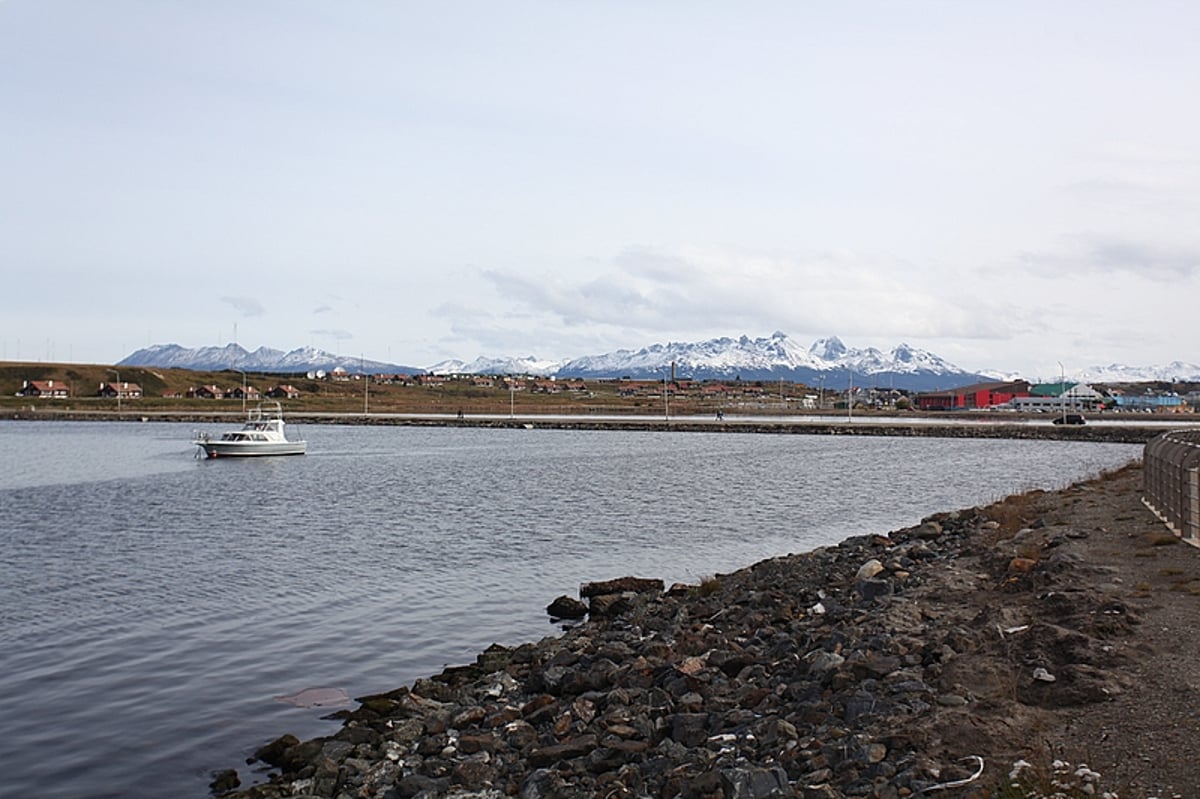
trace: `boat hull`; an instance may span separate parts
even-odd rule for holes
[[[201,449],[207,458],[230,457],[247,457],[293,455],[302,455],[306,453],[306,442],[245,442],[212,440],[208,441],[199,440],[195,442]]]

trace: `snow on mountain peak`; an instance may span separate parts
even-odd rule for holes
[[[818,339],[809,347],[809,352],[818,358],[825,361],[838,361],[847,353],[847,349],[844,343],[837,336]]]

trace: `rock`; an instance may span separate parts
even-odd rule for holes
[[[535,747],[529,752],[527,759],[530,764],[536,767],[551,766],[561,761],[584,756],[597,747],[597,740],[596,735],[585,735],[557,744],[541,747]]]
[[[608,594],[618,594],[626,592],[643,593],[651,592],[662,593],[665,585],[661,579],[650,579],[631,577],[624,577],[606,581],[584,583],[580,590],[580,596],[584,598]]]
[[[216,796],[227,793],[239,787],[240,781],[237,771],[233,769],[227,769],[218,771],[212,773],[213,778],[209,785],[211,793]]]
[[[397,799],[411,799],[419,794],[436,795],[449,788],[450,782],[449,777],[436,778],[414,773],[405,776],[396,782],[394,789]]]
[[[893,587],[890,581],[886,580],[868,579],[858,580],[856,590],[860,597],[862,602],[867,603],[883,597],[890,596],[893,592]]]
[[[547,612],[551,617],[561,619],[579,619],[587,615],[588,606],[581,601],[565,595],[561,595],[552,601],[546,608]]]
[[[708,739],[708,715],[703,713],[678,713],[668,719],[671,739],[687,747],[694,747],[702,745]]]
[[[872,559],[861,565],[855,577],[858,581],[869,580],[885,570],[883,565],[878,559]]]
[[[286,734],[254,751],[253,759],[263,762],[276,767],[282,767],[285,762],[285,752],[301,743],[294,735]]]
[[[1058,679],[1045,669],[1040,667],[1034,669],[1032,676],[1033,680],[1050,683],[1054,682]]]
[[[603,594],[591,596],[589,600],[588,611],[594,617],[603,618],[617,616],[631,608],[632,594]]]
[[[845,662],[845,658],[835,653],[818,650],[807,657],[810,674],[819,675],[832,671],[838,668]]]
[[[771,768],[738,767],[722,769],[720,774],[721,785],[725,799],[767,799],[769,797],[790,795],[789,781],[786,772],[780,767]]]
[[[938,538],[942,535],[943,531],[942,525],[935,521],[925,521],[914,531],[914,535],[918,538],[924,540],[934,540]]]

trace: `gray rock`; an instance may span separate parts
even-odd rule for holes
[[[720,770],[721,786],[726,799],[768,799],[772,797],[792,796],[786,772],[781,768],[735,767]]]
[[[561,619],[580,619],[588,614],[588,606],[581,601],[565,595],[561,595],[553,600],[546,608],[547,612],[551,617]]]
[[[624,577],[611,580],[585,583],[580,590],[580,596],[584,598],[608,594],[617,594],[626,592],[643,593],[647,592],[662,593],[665,585],[661,579],[651,579],[631,577]]]

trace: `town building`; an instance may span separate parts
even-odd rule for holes
[[[15,396],[22,397],[33,397],[47,399],[69,398],[70,394],[69,386],[61,381],[50,380],[42,381],[31,381],[25,380],[21,389],[16,392]]]
[[[142,388],[139,384],[125,381],[114,383],[101,382],[96,396],[107,398],[130,399],[137,399],[141,398],[143,393]]]
[[[1010,404],[1016,410],[1024,412],[1041,412],[1092,411],[1103,407],[1108,399],[1105,395],[1088,385],[1080,383],[1060,382],[1056,383],[1038,384],[1031,386],[1029,395],[1024,397],[1015,397]]]
[[[273,398],[277,398],[296,399],[300,397],[301,393],[297,388],[289,384],[282,384],[273,387],[267,391],[267,396]]]
[[[947,390],[923,393],[916,396],[916,406],[921,410],[932,411],[975,410],[991,408],[1009,403],[1015,398],[1029,396],[1030,384],[1026,381],[1017,381],[980,383]]]

